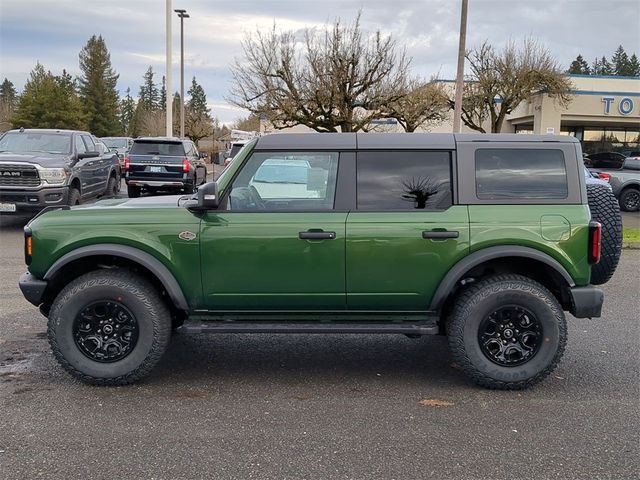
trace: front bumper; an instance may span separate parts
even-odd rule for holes
[[[48,206],[60,206],[68,204],[68,186],[63,186],[59,187],[44,187],[38,190],[0,189],[0,203],[13,204],[16,206],[16,213],[25,212],[37,212]]]
[[[47,286],[47,281],[38,279],[30,273],[26,272],[19,278],[19,287],[23,294],[26,300],[36,306],[40,306]]]
[[[570,311],[573,316],[577,318],[589,318],[600,317],[604,299],[604,294],[602,290],[592,285],[581,287],[574,287],[570,289],[572,300],[572,307]]]

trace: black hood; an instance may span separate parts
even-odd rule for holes
[[[69,163],[69,155],[51,154],[36,152],[38,153],[26,153],[20,154],[8,152],[0,153],[0,163],[18,163],[37,164],[45,168],[56,167],[63,167]]]

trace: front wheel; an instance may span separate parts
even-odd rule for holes
[[[166,349],[170,338],[172,322],[169,310],[156,289],[145,279],[125,270],[111,269],[90,272],[74,280],[61,291],[54,301],[49,314],[48,337],[54,357],[66,371],[83,382],[101,385],[122,385],[132,383],[146,376],[158,362]]]
[[[567,338],[566,320],[561,307],[555,297],[542,285],[524,276],[510,274],[493,276],[480,281],[461,293],[455,304],[447,325],[450,348],[455,362],[460,365],[470,379],[479,385],[494,389],[510,390],[527,388],[537,383],[550,374],[557,366],[564,352]]]

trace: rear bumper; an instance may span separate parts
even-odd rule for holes
[[[600,317],[604,298],[604,294],[602,290],[592,285],[580,287],[574,287],[570,289],[572,300],[572,305],[571,314],[577,318],[589,318]]]
[[[40,306],[47,286],[47,282],[39,279],[32,275],[30,272],[22,274],[19,280],[19,287],[23,294],[26,300],[36,306]]]
[[[25,212],[37,212],[48,206],[59,206],[68,204],[68,185],[61,187],[46,187],[36,190],[0,189],[0,203],[14,204],[16,207],[16,213]]]

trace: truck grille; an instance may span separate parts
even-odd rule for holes
[[[34,187],[40,185],[40,178],[37,170],[33,165],[10,164],[0,164],[0,187],[5,186],[11,186]]]

